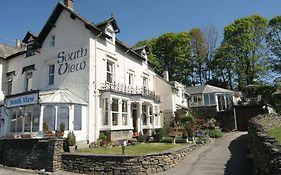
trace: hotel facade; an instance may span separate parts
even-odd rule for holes
[[[129,48],[115,37],[119,30],[114,16],[101,23],[93,24],[73,11],[73,0],[65,0],[65,3],[58,3],[38,36],[28,32],[22,41],[17,44],[22,50],[1,59],[2,83],[2,90],[4,97],[1,109],[0,131],[1,137],[11,137],[16,138],[28,136],[36,138],[43,136],[43,126],[52,131],[59,130],[62,122],[65,126],[65,135],[70,131],[74,131],[77,141],[84,141],[91,142],[97,140],[102,131],[112,140],[129,139],[135,134],[150,134],[155,129],[161,127],[159,99],[155,94],[155,86],[154,82],[155,74],[152,66],[147,59],[147,47]]]

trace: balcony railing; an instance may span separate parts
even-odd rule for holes
[[[102,83],[101,86],[100,90],[102,91],[106,91],[120,93],[131,95],[140,95],[146,97],[151,98],[158,102],[160,102],[160,98],[156,95],[154,91],[151,91],[149,90],[145,87],[138,88],[138,87],[127,86],[123,84],[119,83],[114,83],[104,82],[106,83]]]

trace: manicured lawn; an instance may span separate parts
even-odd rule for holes
[[[281,126],[279,127],[273,128],[269,130],[268,131],[269,134],[277,140],[278,140],[279,143],[281,143]]]
[[[144,143],[146,144],[141,144],[133,146],[127,146],[125,150],[125,154],[128,155],[142,155],[150,153],[154,153],[161,152],[174,148],[181,147],[187,144],[180,144],[162,143]],[[82,149],[78,149],[77,152],[83,153],[100,154],[115,155],[119,155],[123,152],[122,151],[121,147],[115,147],[111,148],[96,148]]]

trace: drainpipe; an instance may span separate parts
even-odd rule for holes
[[[100,120],[97,120],[98,114],[98,107],[99,109],[98,105],[99,101],[98,97],[97,76],[97,65],[96,67],[97,63],[97,42],[98,36],[99,38],[102,34],[102,31],[100,34],[95,37],[95,63],[94,61],[95,65],[94,63],[95,73],[95,88],[94,92],[95,96],[94,94],[95,98],[95,119],[94,123],[95,129],[95,139],[97,139],[97,137],[99,134],[99,130],[97,122]]]

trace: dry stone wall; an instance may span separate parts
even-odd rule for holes
[[[273,138],[268,135],[267,132],[268,129],[276,127],[281,126],[281,116],[274,114],[263,114],[253,118],[249,121],[248,132],[249,133],[248,146],[251,156],[253,160],[253,175],[281,175],[281,144]]]
[[[111,155],[87,155],[68,153],[64,153],[62,157],[63,166],[63,170],[77,173],[107,175],[118,174],[130,175],[149,174],[165,171],[174,166],[180,161],[186,157],[190,152],[197,148],[195,144],[190,146],[162,153],[152,154],[141,156]]]

